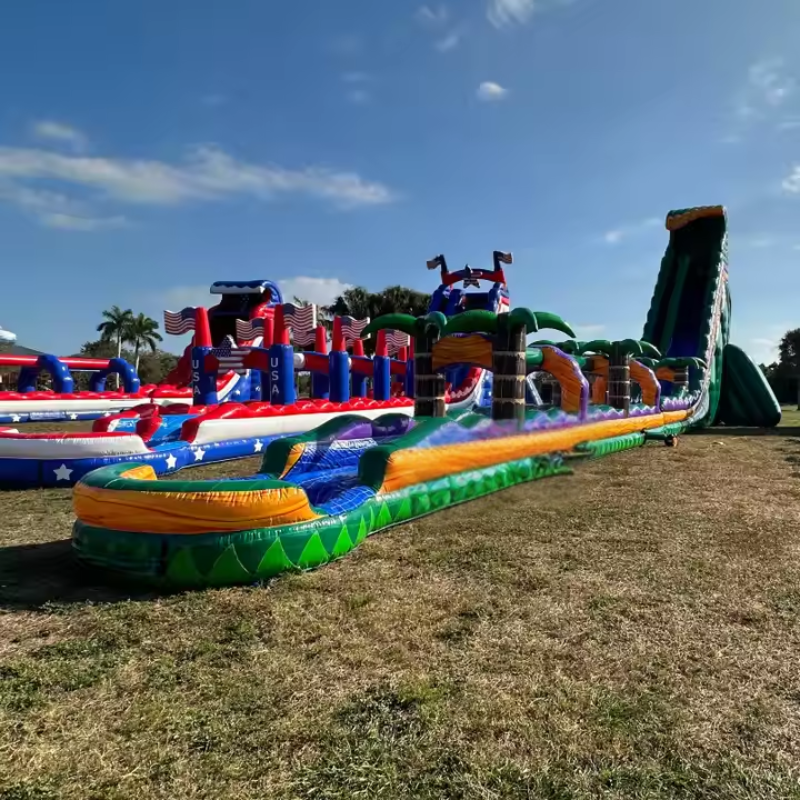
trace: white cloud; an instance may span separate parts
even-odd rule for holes
[[[421,5],[415,13],[415,19],[423,25],[435,27],[443,25],[448,21],[449,15],[445,5],[440,5],[434,9],[428,5]]]
[[[61,143],[68,146],[76,152],[82,152],[88,147],[88,139],[82,132],[75,128],[66,124],[50,120],[36,122],[32,127],[32,132],[36,138]]]
[[[501,100],[508,94],[508,90],[497,83],[489,81],[485,81],[480,84],[477,90],[477,96],[479,100],[487,102]]]
[[[741,140],[741,128],[749,126],[770,115],[786,103],[794,92],[796,87],[796,79],[787,73],[783,59],[779,58],[766,58],[749,66],[744,84],[735,97],[734,108],[737,126],[740,130],[731,131],[727,139]]]
[[[307,276],[297,276],[289,278],[278,279],[277,282],[285,302],[291,302],[295,296],[305,301],[321,305],[329,305],[352,285],[335,278],[327,278]],[[152,302],[159,305],[164,309],[177,310],[189,306],[201,306],[208,307],[216,304],[219,300],[218,296],[209,293],[210,283],[201,285],[185,285],[173,287],[165,292],[153,296]]]
[[[606,244],[615,245],[632,236],[647,230],[661,225],[662,221],[659,217],[649,217],[636,223],[629,225],[611,229],[603,234],[602,239]]]
[[[95,217],[77,216],[61,213],[49,213],[40,216],[40,220],[45,226],[58,229],[76,231],[90,232],[104,229],[126,227],[128,223],[127,219],[120,215],[112,217]]]
[[[305,301],[321,305],[329,305],[347,289],[351,288],[351,284],[343,282],[336,278],[324,278],[304,276],[281,279],[277,281],[286,302],[290,302],[295,296]]]
[[[448,52],[456,48],[459,44],[464,33],[460,30],[454,30],[435,42],[435,49],[443,53]]]
[[[13,205],[37,219],[44,226],[63,230],[86,231],[94,231],[103,228],[116,228],[125,226],[128,222],[123,216],[105,217],[98,217],[92,214],[91,209],[85,204],[58,192],[33,188],[8,182],[0,181],[0,201]]]
[[[778,132],[784,132],[794,130],[800,128],[800,119],[788,119],[778,123],[777,128]]]
[[[783,60],[778,58],[772,58],[753,64],[748,71],[748,87],[751,100],[759,101],[765,105],[774,107],[782,105],[794,91],[796,82],[793,78],[785,74]]]
[[[537,0],[489,0],[487,11],[487,17],[492,25],[499,28],[515,23],[522,24],[527,22],[538,6]]]
[[[38,193],[27,185],[31,181],[46,180],[96,191],[99,200],[146,205],[174,205],[191,201],[216,201],[235,196],[253,197],[259,200],[270,200],[282,195],[303,195],[328,201],[341,208],[389,203],[395,198],[393,192],[383,184],[366,180],[356,173],[336,171],[317,166],[293,170],[274,165],[263,165],[239,160],[215,146],[203,146],[192,149],[183,162],[173,164],[162,161],[70,156],[43,150],[0,147],[0,179],[8,192],[29,196],[30,200],[22,200],[0,194],[0,198],[18,205],[28,205]],[[68,213],[63,208],[47,210]],[[86,216],[82,213],[73,212],[73,216]]]
[[[791,194],[796,194],[800,193],[800,165],[795,165],[792,170],[792,171],[782,182],[781,186],[784,191]]]
[[[781,336],[778,336],[774,339],[763,337],[757,337],[749,339],[749,356],[757,363],[770,364],[778,359],[778,352]]]

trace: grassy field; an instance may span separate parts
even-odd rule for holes
[[[162,597],[126,593],[79,571],[70,558],[71,499],[67,490],[0,494],[0,799],[373,798],[377,800],[444,798],[721,798],[800,798],[800,416],[788,413],[784,430],[765,437],[718,431],[682,438],[676,450],[655,445],[580,466],[575,475],[516,488],[374,537],[348,558],[315,572],[280,578],[269,585]],[[254,472],[256,460],[196,469],[193,476]]]

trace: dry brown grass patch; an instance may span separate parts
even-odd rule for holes
[[[0,798],[295,798],[746,798],[799,797],[800,729],[797,653],[800,648],[800,486],[787,459],[800,458],[800,442],[789,438],[711,435],[683,438],[678,449],[657,446],[579,466],[576,475],[509,490],[373,537],[348,558],[313,573],[280,578],[267,587],[218,590],[159,598],[129,595],[76,572],[62,548],[41,557],[11,549],[22,572],[0,567],[0,783]],[[68,503],[51,492],[0,496],[7,545],[67,539],[71,519]],[[247,474],[258,464],[253,460],[197,469],[189,475]]]

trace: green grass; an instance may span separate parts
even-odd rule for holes
[[[68,491],[0,494],[0,799],[233,798],[527,799],[800,798],[800,693],[796,675],[800,645],[800,471],[800,439],[793,437],[800,415],[788,414],[783,435],[751,437],[738,430],[682,438],[676,450],[656,445],[579,466],[575,475],[512,489],[375,536],[344,560],[308,574],[283,576],[264,587],[226,589],[159,597],[104,583],[74,565],[67,543],[72,517]],[[195,469],[189,476],[248,474],[258,465],[252,460]]]

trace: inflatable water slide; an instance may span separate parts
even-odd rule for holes
[[[304,432],[347,414],[357,413],[370,418],[389,412],[413,416],[413,344],[407,332],[388,330],[378,331],[374,357],[365,355],[361,334],[370,321],[335,316],[330,336],[314,305],[299,306],[284,302],[278,286],[269,280],[215,282],[210,292],[222,298],[214,308],[188,307],[177,312],[165,311],[165,332],[175,335],[192,333],[193,339],[163,385],[150,390],[147,397],[136,395],[135,405],[114,413],[106,412],[94,423],[92,432],[25,434],[16,429],[0,430],[0,489],[46,486],[69,487],[90,470],[120,462],[147,462],[157,475],[216,461],[235,459],[259,453],[275,438]],[[495,312],[508,307],[508,287],[499,261],[492,270],[465,270],[449,273],[443,255],[430,262],[441,269],[443,282],[432,296],[431,308],[455,315],[476,308]],[[492,374],[476,366],[449,370],[445,399],[451,409],[466,409],[491,402]],[[303,372],[311,375],[311,397],[299,399],[297,381]],[[526,384],[529,399],[539,401],[531,379]],[[480,290],[465,293],[456,283]],[[487,291],[480,291],[482,281],[490,283]],[[134,381],[131,369],[123,379]],[[99,371],[97,380],[104,380],[106,371]]]
[[[91,472],[75,486],[73,546],[80,560],[90,565],[162,586],[189,587],[246,583],[269,578],[283,571],[314,567],[346,554],[372,533],[520,483],[570,472],[573,460],[601,456],[657,441],[673,444],[678,433],[716,422],[775,426],[781,409],[752,362],[728,342],[731,308],[728,281],[726,215],[722,206],[671,211],[666,222],[670,237],[642,340],[539,342],[526,346],[526,334],[537,331],[548,314],[521,308],[502,313],[474,309],[450,316],[436,309],[422,318],[394,314],[372,321],[364,333],[390,328],[405,331],[414,337],[415,416],[346,414],[303,434],[274,441],[265,449],[260,473],[247,478],[161,482],[148,464],[117,464]],[[489,409],[446,410],[446,370],[475,368],[493,371],[493,394]],[[558,406],[533,408],[525,402],[525,376],[537,370],[551,374],[559,384]]]

